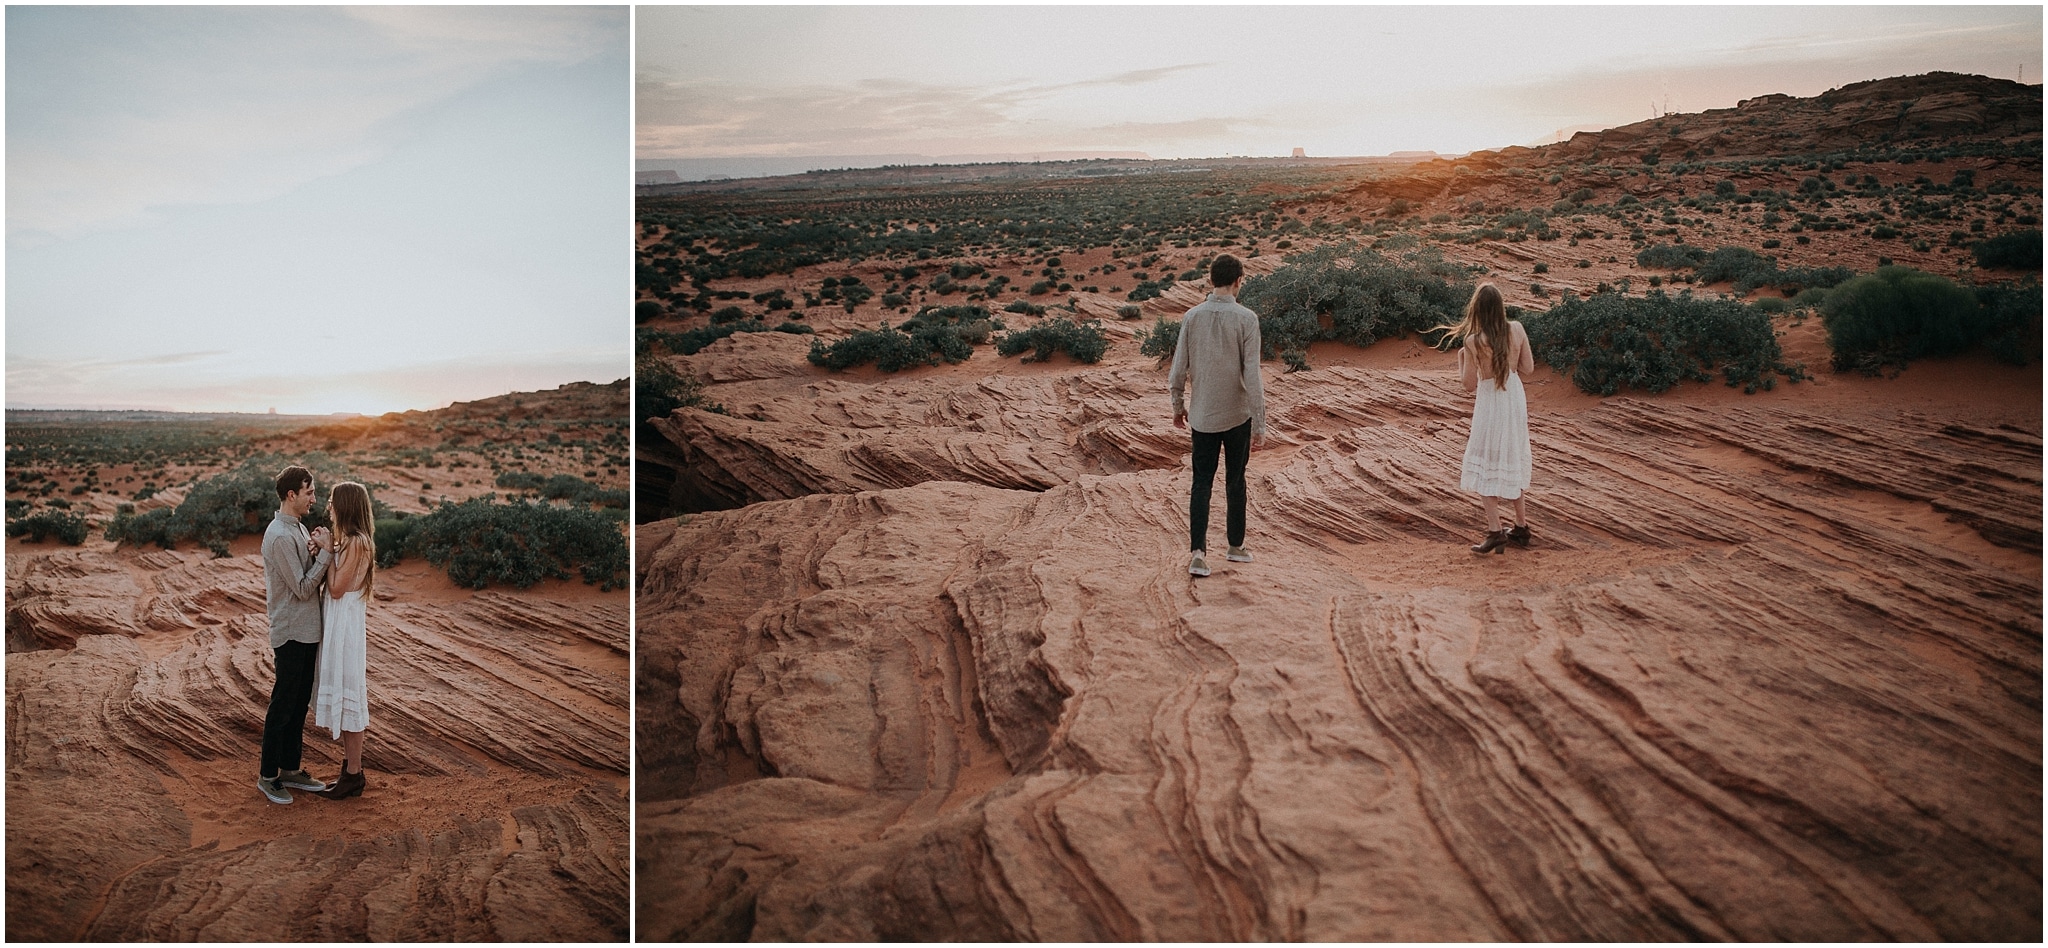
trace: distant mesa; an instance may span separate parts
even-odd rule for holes
[[[1296,147],[1292,149],[1291,157],[1296,158],[1306,158],[1307,156],[1304,148],[1300,147]]]
[[[664,169],[652,171],[636,171],[635,176],[635,185],[653,185],[681,183],[682,179],[676,171]]]

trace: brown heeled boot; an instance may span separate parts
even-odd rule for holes
[[[1509,530],[1501,528],[1487,534],[1485,539],[1480,544],[1470,547],[1475,554],[1504,553],[1504,548],[1509,542]]]
[[[318,791],[317,794],[328,799],[337,800],[361,795],[366,785],[366,778],[362,769],[351,773],[344,770],[335,783],[326,790]]]

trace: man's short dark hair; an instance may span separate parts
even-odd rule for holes
[[[1224,254],[1218,256],[1210,266],[1210,278],[1212,286],[1219,287],[1231,285],[1239,281],[1243,273],[1242,263],[1232,255]]]
[[[312,472],[303,466],[293,465],[285,468],[277,476],[275,484],[278,496],[281,502],[293,491],[308,489],[313,480]]]

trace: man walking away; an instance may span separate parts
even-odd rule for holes
[[[1219,448],[1225,457],[1226,475],[1228,561],[1251,562],[1253,557],[1244,549],[1247,498],[1246,469],[1250,449],[1264,446],[1266,421],[1262,380],[1259,367],[1261,344],[1258,316],[1235,301],[1244,270],[1239,259],[1227,254],[1218,256],[1209,267],[1213,289],[1204,302],[1188,310],[1182,319],[1169,379],[1175,427],[1192,428],[1193,478],[1190,506],[1191,576],[1210,575],[1205,554],[1211,492]],[[1183,400],[1183,387],[1192,387],[1191,403]]]
[[[323,625],[321,594],[322,580],[331,559],[325,526],[308,534],[301,520],[311,509],[315,497],[313,477],[309,469],[294,465],[282,470],[274,483],[282,504],[265,532],[261,547],[266,583],[266,596],[277,678],[269,703],[264,727],[258,782],[259,789],[272,803],[289,804],[293,801],[285,787],[319,791],[327,786],[303,771],[301,758],[304,723],[311,699]]]

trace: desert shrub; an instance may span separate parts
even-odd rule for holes
[[[1042,316],[1046,310],[1044,306],[1031,303],[1022,299],[1013,301],[1004,308],[1004,312],[1010,312],[1033,316]]]
[[[1161,364],[1171,360],[1175,351],[1181,326],[1180,321],[1170,321],[1162,316],[1157,316],[1153,325],[1149,330],[1140,330],[1137,336],[1140,346],[1139,350],[1141,355],[1153,357]]]
[[[1744,247],[1725,246],[1716,249],[1699,264],[1693,279],[1703,284],[1731,280],[1736,294],[1744,294],[1758,287],[1767,286],[1794,289],[1816,286],[1833,287],[1854,276],[1853,271],[1845,267],[1797,267],[1781,270],[1775,257],[1761,254]]]
[[[772,328],[757,319],[743,322],[732,322],[707,326],[682,332],[668,332],[646,329],[639,330],[636,335],[636,348],[641,355],[650,354],[657,346],[678,355],[693,355],[712,343],[738,333],[767,332],[780,332],[790,334],[814,334],[814,329],[790,320]]]
[[[1141,318],[1142,314],[1142,307],[1134,304],[1127,304],[1118,307],[1117,314],[1120,319],[1128,320]]]
[[[1433,249],[1418,250],[1396,259],[1354,243],[1324,246],[1297,256],[1271,274],[1246,281],[1239,300],[1259,315],[1264,358],[1272,358],[1284,350],[1305,351],[1313,341],[1332,340],[1368,347],[1380,338],[1424,331],[1439,324],[1456,322],[1474,289],[1465,268],[1444,261]]]
[[[1830,288],[1818,287],[1808,287],[1799,291],[1791,300],[1792,304],[1795,308],[1810,309],[1821,307],[1830,291]]]
[[[1790,308],[1790,303],[1784,297],[1776,296],[1764,296],[1754,301],[1753,308],[1760,312],[1771,315],[1787,312]]]
[[[924,328],[947,327],[954,329],[959,336],[972,344],[978,345],[986,342],[991,331],[1002,329],[1001,320],[982,306],[969,304],[943,307],[925,306],[910,319],[899,325],[900,330],[914,333]]]
[[[1147,279],[1145,273],[1139,273],[1134,276],[1139,282],[1135,288],[1125,295],[1128,301],[1135,303],[1140,303],[1160,296],[1173,287],[1176,281],[1171,274],[1165,275],[1156,280]]]
[[[1078,362],[1092,364],[1099,361],[1109,345],[1098,324],[1091,320],[1078,323],[1063,316],[1047,320],[1029,328],[1006,333],[996,341],[997,353],[1006,357],[1032,349],[1032,355],[1024,357],[1023,362],[1040,362],[1048,360],[1054,352],[1063,350]]]
[[[529,491],[539,491],[546,483],[548,479],[537,473],[522,471],[505,471],[498,474],[494,481],[494,486],[501,489]]]
[[[710,315],[710,319],[713,324],[720,324],[744,321],[749,319],[748,314],[741,308],[737,306],[728,306],[713,311]]]
[[[391,568],[404,558],[415,519],[401,514],[400,516],[375,520],[373,526],[376,549],[376,563],[379,568]]]
[[[723,410],[715,405],[707,404],[700,381],[679,373],[666,360],[649,356],[644,356],[637,360],[634,377],[635,399],[638,406],[642,437],[659,438],[659,434],[646,426],[646,419],[665,418],[678,409],[692,407],[703,407],[709,410]],[[510,486],[500,481],[499,487]]]
[[[420,554],[461,586],[478,590],[497,583],[524,589],[547,577],[567,579],[574,575],[608,590],[625,586],[628,560],[625,539],[613,519],[593,510],[516,502],[501,505],[483,497],[457,504],[444,501],[435,511],[409,519],[409,534],[400,545],[405,552]]]
[[[927,307],[897,328],[883,324],[875,330],[863,330],[828,346],[821,340],[814,341],[807,357],[811,363],[836,371],[872,361],[880,371],[893,372],[916,365],[936,366],[942,361],[955,364],[971,357],[973,346],[987,340],[992,331],[1001,327],[983,306]]]
[[[262,533],[280,503],[274,487],[276,472],[283,464],[261,467],[252,461],[232,471],[198,482],[176,508],[167,525],[166,534],[173,543],[193,540],[206,546],[217,556],[227,556],[229,540],[238,535]],[[303,519],[309,528],[320,525],[324,518],[324,499],[323,495],[314,513]],[[330,480],[315,469],[316,494],[324,494]]]
[[[915,342],[908,335],[884,324],[876,330],[861,330],[828,346],[821,340],[814,340],[806,357],[812,364],[838,371],[857,365],[873,362],[884,371],[893,372],[912,365],[938,365],[939,357],[928,348]]]
[[[105,538],[116,543],[139,547],[153,543],[167,550],[174,546],[167,530],[173,513],[172,508],[159,508],[140,514],[118,514],[105,528]]]
[[[1889,266],[1834,287],[1821,308],[1836,371],[1854,369],[1868,374],[1903,366],[1915,358],[1954,354],[1965,350],[1982,338],[1986,325],[1975,294],[1947,278],[1906,267]]]
[[[1794,382],[1804,377],[1803,366],[1785,364],[1768,315],[1736,301],[1671,297],[1658,289],[1640,298],[1611,293],[1568,299],[1546,312],[1523,320],[1536,355],[1590,394],[1607,396],[1629,387],[1653,393],[1665,391],[1683,379],[1707,381],[1718,366],[1728,385],[1743,385],[1746,392],[1772,388],[1779,374]]]
[[[91,528],[83,515],[47,510],[7,523],[6,534],[11,537],[27,536],[30,542],[41,543],[47,537],[54,537],[62,543],[75,546],[83,544]]]
[[[2007,268],[2025,270],[2040,270],[2042,261],[2042,231],[2036,229],[2005,234],[1973,245],[1972,252],[1979,266]]]
[[[2042,359],[2042,290],[2038,284],[2030,287],[1994,286],[1976,288],[1976,294],[1983,313],[1984,344],[1991,354],[2003,361],[2018,365],[2024,365]]]
[[[666,317],[669,313],[667,306],[656,300],[641,300],[635,304],[635,322],[639,323]]]
[[[1639,266],[1667,269],[1675,269],[1697,267],[1706,259],[1706,252],[1700,248],[1687,245],[1672,245],[1661,244],[1648,247],[1639,252],[1636,259]]]

